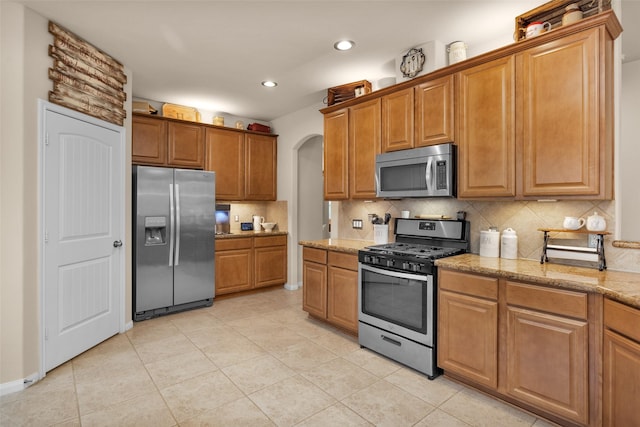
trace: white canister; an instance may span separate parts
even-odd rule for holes
[[[482,230],[480,233],[480,250],[479,255],[483,257],[492,257],[496,258],[499,257],[500,245],[500,232],[495,228],[493,227],[488,230]]]
[[[502,232],[501,241],[501,257],[508,259],[517,259],[518,253],[518,239],[515,230],[508,228]]]
[[[449,56],[449,65],[454,64],[461,61],[468,59],[466,53],[467,45],[462,41],[457,41],[451,43],[448,48]]]

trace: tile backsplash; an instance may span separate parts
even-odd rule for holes
[[[458,211],[465,211],[471,226],[471,252],[479,253],[480,231],[495,225],[501,232],[508,227],[514,229],[518,237],[518,257],[529,259],[539,259],[543,243],[543,234],[538,228],[561,228],[565,215],[586,218],[596,212],[604,217],[607,223],[607,231],[612,232],[615,228],[615,201],[559,201],[555,202],[521,201],[465,201],[453,199],[403,199],[401,200],[380,200],[372,202],[352,201],[338,202],[339,222],[339,238],[373,241],[373,226],[368,220],[368,214],[376,214],[383,217],[386,212],[390,212],[393,218],[400,217],[401,210],[409,210],[411,218],[417,215],[444,215],[455,218]],[[640,272],[640,251],[612,247],[613,235],[605,236],[605,251],[608,269]],[[551,235],[557,244],[559,239],[568,239],[565,244],[587,246],[587,235],[574,233],[556,233]],[[352,229],[352,219],[362,219],[365,226],[361,229]],[[390,224],[389,240],[393,242],[393,219]]]

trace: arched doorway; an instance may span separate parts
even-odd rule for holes
[[[308,139],[298,148],[297,155],[297,230],[298,240],[317,240],[329,238],[329,228],[330,208],[329,203],[324,201],[322,160],[323,156],[323,138],[320,134]],[[299,266],[298,271],[297,283],[302,283],[302,248],[298,246],[297,266]]]

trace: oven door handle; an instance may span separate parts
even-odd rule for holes
[[[383,269],[371,266],[363,263],[359,263],[360,268],[363,270],[371,271],[371,272],[383,275],[391,276],[399,278],[414,280],[423,281],[428,281],[428,275],[415,274],[411,273],[407,273],[393,270]]]

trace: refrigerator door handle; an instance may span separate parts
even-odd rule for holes
[[[168,264],[170,267],[173,266],[174,239],[175,227],[175,218],[174,199],[173,184],[169,184],[170,213],[170,230],[169,243],[170,241],[169,250],[169,259]]]
[[[175,190],[176,204],[175,202],[176,210],[176,215],[175,213],[176,221],[176,234],[175,232],[176,240],[176,245],[174,263],[175,266],[179,265],[180,241],[181,232],[180,230],[181,226],[180,211],[180,189],[179,184],[175,184]]]

